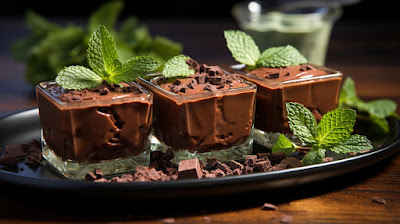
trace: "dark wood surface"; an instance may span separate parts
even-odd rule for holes
[[[279,223],[286,214],[292,218],[292,223],[400,223],[400,152],[377,164],[350,174],[303,186],[271,192],[258,192],[224,198],[211,198],[199,204],[188,202],[173,207],[154,201],[153,206],[149,206],[144,209],[137,209],[142,206],[133,200],[122,202],[107,201],[97,204],[87,201],[79,201],[57,200],[57,195],[37,195],[34,191],[32,198],[56,198],[50,201],[43,200],[32,201],[30,196],[17,197],[11,189],[2,189],[0,196],[0,223],[52,223],[56,222],[67,223],[77,222],[136,223]],[[364,99],[369,100],[381,98],[389,98],[400,104],[400,31],[396,23],[385,21],[347,21],[338,23],[334,28],[328,52],[326,65],[341,71],[347,76],[351,76],[356,82],[358,94]],[[167,36],[184,44],[185,48],[184,52],[201,62],[226,66],[234,62],[226,48],[222,33],[224,29],[237,29],[235,22],[226,20],[210,21],[165,21],[161,20],[147,20],[151,33]],[[23,81],[24,65],[13,60],[8,52],[9,44],[27,32],[19,20],[5,19],[0,21],[0,28],[3,32],[0,54],[0,114],[2,114],[36,106],[34,88]],[[274,203],[278,206],[278,211],[265,211],[260,208],[265,202]],[[375,195],[386,200],[386,205],[373,202]],[[64,204],[71,204],[70,208]]]

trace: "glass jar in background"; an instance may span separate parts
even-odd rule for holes
[[[325,65],[325,59],[331,31],[334,24],[342,14],[341,2],[346,4],[358,2],[357,0],[331,1],[307,1],[303,0],[293,1],[280,1],[254,1],[242,2],[235,5],[232,10],[232,14],[238,22],[240,28],[251,36],[259,47],[261,51],[270,47],[286,45],[291,45],[298,49],[308,60],[309,63],[321,65]]]

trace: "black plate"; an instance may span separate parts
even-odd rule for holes
[[[390,134],[384,138],[373,140],[374,150],[364,154],[352,157],[341,159],[326,163],[278,171],[210,179],[190,180],[183,180],[160,182],[128,183],[96,183],[84,181],[74,181],[61,178],[57,173],[44,163],[36,169],[32,169],[26,166],[22,160],[19,165],[23,170],[8,170],[0,169],[0,184],[23,189],[65,192],[83,193],[87,195],[100,194],[104,196],[109,195],[113,197],[133,197],[137,199],[183,197],[196,195],[200,196],[227,195],[235,193],[244,193],[259,190],[274,189],[295,186],[345,174],[371,165],[380,161],[396,152],[400,146],[400,122],[395,119],[390,119]],[[40,128],[38,108],[3,115],[0,119],[0,147],[9,144],[16,144],[40,138]]]

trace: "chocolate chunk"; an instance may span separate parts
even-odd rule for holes
[[[373,202],[386,205],[386,200],[379,196],[375,196],[371,198]]]
[[[324,157],[322,162],[324,163],[333,161],[333,157],[325,157],[325,159]]]
[[[97,179],[96,174],[95,176],[94,172],[89,172],[85,175],[85,179],[88,181],[93,181]]]
[[[206,83],[205,87],[204,85],[204,90],[209,90],[207,91],[215,92],[217,89],[215,86],[208,83]]]
[[[265,172],[268,171],[268,170],[271,166],[271,162],[268,160],[263,160],[265,161],[260,161],[255,163],[254,166],[255,171],[261,172]]]
[[[257,159],[259,160],[263,160],[268,159],[268,158],[270,155],[270,153],[257,153]]]
[[[215,173],[207,173],[209,174],[205,174],[204,177],[207,178],[216,178],[217,177]]]
[[[293,221],[293,220],[292,216],[286,214],[282,214],[280,221],[279,219],[280,223],[286,223],[286,224],[294,222]]]
[[[217,164],[218,160],[218,158],[216,157],[207,157],[206,159],[207,163],[211,166],[215,166]]]
[[[218,168],[214,170],[209,171],[211,172],[209,173],[216,175],[218,177],[224,177],[225,175],[225,173],[220,169]]]
[[[268,74],[268,78],[270,79],[274,79],[279,78],[279,73],[270,73],[272,74]]]
[[[245,162],[244,164],[245,166],[249,166],[251,167],[255,164],[257,159],[257,155],[247,155],[245,158]]]
[[[220,85],[222,81],[222,77],[213,77],[211,78],[210,79],[210,84],[216,85]]]
[[[202,169],[201,169],[199,160],[196,157],[195,159],[185,160],[180,161],[179,164],[178,169],[179,179],[186,179],[195,178],[200,179],[202,176]]]
[[[262,210],[278,210],[277,206],[273,204],[269,203],[264,203],[262,207]]]
[[[293,157],[289,157],[285,159],[284,159],[279,163],[282,164],[286,164],[288,169],[289,168],[301,167],[302,165],[301,161],[298,159]]]
[[[231,160],[230,163],[230,168],[233,170],[238,169],[243,170],[244,166],[244,165],[234,160]]]
[[[159,172],[157,172],[157,170],[153,168],[149,168],[151,169],[148,169],[147,174],[150,180],[155,181],[161,180],[161,176]]]
[[[217,169],[221,169],[225,174],[228,174],[232,172],[232,171],[227,164],[219,162],[217,162],[216,167]]]
[[[232,170],[232,175],[241,175],[243,173],[242,169],[237,168]]]
[[[279,151],[272,153],[269,159],[271,161],[272,165],[279,164],[282,160],[287,158],[286,154],[282,151]]]

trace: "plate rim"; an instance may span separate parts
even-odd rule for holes
[[[300,181],[298,176],[305,174],[317,174],[322,171],[329,172],[346,164],[350,166],[356,165],[333,175],[327,176],[318,180],[342,175],[374,164],[382,160],[395,153],[400,147],[400,121],[392,117],[395,127],[395,135],[381,146],[368,153],[363,154],[329,162],[270,172],[266,172],[206,179],[194,179],[167,181],[145,182],[117,183],[101,183],[82,180],[72,180],[60,178],[60,179],[44,177],[38,177],[22,176],[12,172],[0,170],[0,182],[19,185],[21,186],[42,189],[61,190],[98,191],[121,190],[125,192],[130,191],[166,190],[195,189],[207,187],[219,187],[217,186],[244,184],[253,182],[259,183],[271,180],[278,180],[283,177],[289,176],[288,180],[292,180],[301,184],[316,181],[312,180]],[[34,107],[7,113],[0,115],[0,121],[9,117],[18,115],[25,112],[34,113],[39,112],[37,107]],[[265,189],[269,188],[267,185]]]

